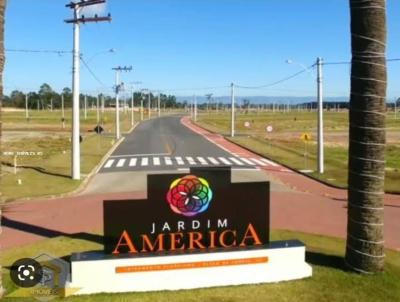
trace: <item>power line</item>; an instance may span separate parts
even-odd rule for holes
[[[305,69],[279,80],[268,84],[256,86],[248,86],[236,85],[235,83],[235,87],[246,89],[258,89],[271,87],[281,83],[289,80],[305,72],[308,72],[309,69],[315,66],[315,64],[313,64]]]
[[[31,53],[53,53],[61,55],[64,54],[68,53],[72,53],[72,51],[62,50],[43,50],[25,49],[5,49],[6,52],[14,52]]]
[[[91,69],[86,62],[81,56],[80,59],[81,60],[85,67],[96,81],[102,86],[106,88],[109,88],[104,84],[105,83],[101,81]]]
[[[204,90],[221,89],[228,88],[231,86],[226,85],[224,86],[220,86],[202,87],[186,88],[168,89],[161,89],[159,90],[165,92],[182,91],[192,91],[196,90],[196,91],[200,90]]]
[[[347,65],[351,64],[351,61],[341,61],[337,62],[324,62],[323,65]],[[386,62],[400,61],[400,58],[389,58],[391,59],[386,59]]]

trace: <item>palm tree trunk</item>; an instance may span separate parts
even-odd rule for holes
[[[0,0],[0,149],[1,151],[2,131],[2,116],[1,112],[2,112],[3,90],[3,74],[5,58],[4,53],[4,22],[5,14],[6,0]],[[2,275],[0,273],[0,298],[3,294],[2,279]],[[0,183],[1,181],[1,164],[0,166]],[[0,220],[1,218],[1,208],[0,210]],[[0,267],[0,271],[2,271],[1,266]]]
[[[351,39],[352,53],[351,76],[350,119],[349,139],[348,200],[347,240],[345,261],[350,269],[363,273],[371,273],[383,270],[384,264],[383,217],[384,180],[385,124],[386,94],[386,7],[385,0],[350,0],[351,18]]]

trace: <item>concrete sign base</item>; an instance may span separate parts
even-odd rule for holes
[[[245,249],[226,249],[210,252],[177,254],[122,257],[110,256],[99,252],[95,253],[91,252],[72,255],[71,264],[71,279],[70,287],[79,288],[75,295],[100,293],[133,292],[189,289],[222,286],[285,281],[310,277],[312,273],[312,267],[305,262],[305,245],[297,240],[272,242],[259,248]]]

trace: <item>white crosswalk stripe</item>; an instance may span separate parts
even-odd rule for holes
[[[196,165],[196,164],[195,160],[191,157],[186,157],[187,160],[190,165]]]
[[[143,157],[141,161],[141,166],[147,166],[148,164],[148,158],[147,157]]]
[[[155,166],[159,166],[160,164],[160,158],[158,157],[154,157],[153,159],[153,163]]]
[[[229,157],[230,160],[236,164],[242,166],[245,164],[239,160],[238,159],[233,157]]]
[[[213,157],[207,157],[207,158],[212,164],[217,165],[220,163]]]
[[[176,161],[177,161],[178,165],[184,165],[185,164],[182,158],[183,157],[175,157]]]
[[[137,158],[131,158],[129,164],[130,167],[135,166],[136,166],[137,160]]]
[[[260,160],[267,163],[268,164],[275,167],[279,166],[279,165],[267,159],[263,158],[260,159]]]
[[[249,165],[254,165],[252,166],[257,165],[255,163],[246,158],[242,158],[240,159]]]
[[[126,160],[127,159],[122,158],[121,160],[120,158],[117,164],[116,167],[123,167]]]
[[[109,159],[105,165],[104,164],[104,168],[110,168],[114,162],[114,160],[113,159]]]
[[[219,160],[226,165],[231,165],[231,164],[226,158],[222,157],[218,157]]]
[[[105,169],[130,167],[133,169],[137,168],[139,169],[144,167],[148,168],[155,167],[161,168],[164,166],[178,166],[182,167],[197,166],[215,166],[220,165],[233,166],[245,168],[249,166],[253,167],[260,166],[270,166],[279,167],[279,165],[267,159],[261,158],[231,157],[206,157],[198,156],[194,157],[190,156],[181,156],[173,157],[167,156],[163,157],[157,156],[152,156],[148,157],[138,156],[139,157],[116,158],[118,159],[112,158],[107,160],[103,167]]]
[[[200,163],[202,165],[208,165],[208,162],[202,157],[197,157],[197,159]]]
[[[262,161],[255,158],[250,158],[250,160],[251,160],[257,164],[258,164],[262,166],[266,166],[266,163],[262,162]]]

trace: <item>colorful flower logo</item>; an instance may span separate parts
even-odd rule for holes
[[[173,181],[167,194],[167,200],[171,208],[174,212],[188,217],[196,215],[205,211],[208,207],[211,201],[213,194],[208,182],[203,178],[198,177],[193,175],[188,175],[181,178],[179,178]]]

